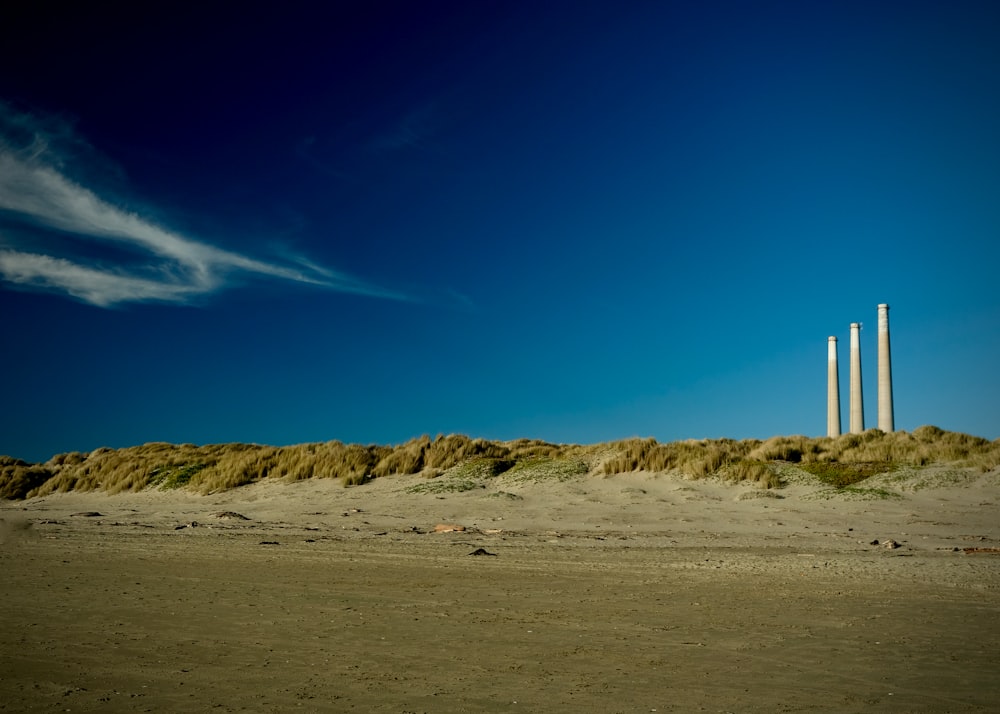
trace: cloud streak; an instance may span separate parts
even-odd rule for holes
[[[407,296],[375,286],[301,258],[288,263],[263,260],[223,249],[176,232],[109,202],[87,187],[67,177],[61,169],[62,159],[50,146],[49,138],[38,128],[24,147],[16,147],[9,136],[0,135],[0,213],[9,221],[59,232],[76,240],[120,246],[147,256],[144,265],[99,263],[63,255],[51,255],[17,245],[0,246],[0,278],[13,285],[67,294],[96,306],[107,307],[132,302],[159,301],[183,303],[228,287],[237,276],[251,276],[295,282],[348,293],[402,300]],[[0,111],[4,116],[0,128],[17,127],[24,139],[24,128],[32,122],[21,114],[12,118],[8,109],[0,102]],[[9,243],[11,238],[0,231],[0,241]]]

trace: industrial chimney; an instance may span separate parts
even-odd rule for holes
[[[886,433],[894,431],[894,419],[892,385],[890,347],[888,312],[889,304],[878,304],[878,311],[878,428]]]
[[[837,337],[831,335],[828,339],[828,402],[827,425],[827,437],[839,437],[841,433],[841,419],[839,397],[839,386],[837,344]]]
[[[860,345],[860,323],[850,323],[850,403],[849,428],[851,433],[862,433],[864,429],[864,414],[863,405]]]

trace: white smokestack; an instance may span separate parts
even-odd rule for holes
[[[878,428],[886,433],[894,431],[894,418],[891,367],[889,328],[888,312],[889,304],[878,304]]]
[[[850,323],[850,405],[849,428],[851,433],[862,433],[864,429],[864,416],[863,403],[860,346],[860,323]]]
[[[839,437],[841,433],[841,419],[839,397],[839,380],[838,371],[837,340],[836,336],[829,336],[828,341],[828,400],[827,423],[827,437]]]

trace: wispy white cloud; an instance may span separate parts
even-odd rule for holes
[[[196,295],[211,291],[215,286],[181,281],[159,280],[115,272],[108,269],[93,268],[77,262],[45,255],[17,251],[3,250],[0,254],[0,273],[7,280],[12,283],[63,292],[89,303],[103,307],[125,302],[150,301],[183,301]]]
[[[0,278],[12,285],[64,293],[97,306],[105,307],[130,302],[154,301],[185,302],[226,288],[240,275],[292,281],[344,292],[393,299],[409,299],[405,295],[371,285],[303,258],[282,262],[260,259],[223,249],[172,230],[100,197],[95,191],[68,177],[62,169],[63,160],[39,125],[33,128],[30,117],[14,113],[0,102],[0,154],[0,210],[7,220],[60,232],[78,241],[99,242],[125,247],[147,256],[144,265],[99,263],[68,255],[51,255],[22,245],[0,232],[0,241],[7,244],[0,249]]]

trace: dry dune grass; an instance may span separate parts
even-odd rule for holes
[[[775,437],[763,442],[750,454],[751,458],[762,460],[780,460],[798,462],[901,462],[919,466],[934,463],[967,462],[985,472],[1000,464],[1000,440],[991,442],[983,438],[956,432],[949,432],[934,426],[920,426],[911,433],[903,431],[885,433],[878,429],[871,429],[859,434],[845,434],[839,437],[808,438],[803,436]]]
[[[630,471],[678,471],[694,478],[715,475],[734,481],[751,481],[767,489],[781,485],[781,477],[772,466],[776,462],[793,462],[832,486],[845,487],[874,475],[894,470],[901,465],[923,466],[935,463],[955,463],[987,472],[1000,465],[1000,440],[993,441],[957,432],[949,432],[934,426],[922,426],[910,433],[903,431],[888,433],[873,429],[857,434],[848,434],[837,437],[778,436],[764,441],[754,440],[735,441],[727,439],[677,442],[660,445],[652,439],[619,442],[619,451],[604,463],[604,472],[608,474]]]
[[[281,447],[233,443],[201,446],[154,443],[120,449],[100,448],[88,454],[76,453],[57,455],[44,464],[32,464],[8,457],[0,457],[0,498],[24,498],[74,490],[102,490],[112,493],[141,490],[149,487],[190,489],[203,493],[218,492],[268,478],[277,478],[293,481],[315,478],[337,478],[347,485],[357,485],[372,479],[396,474],[439,473],[473,459],[489,458],[514,460],[557,455],[567,449],[579,450],[585,447],[564,447],[535,440],[524,439],[511,442],[495,442],[458,435],[433,438],[423,436],[398,446],[346,444],[338,441]]]
[[[50,471],[44,467],[6,456],[0,456],[0,498],[22,498],[29,492],[45,483],[52,475]]]
[[[281,447],[241,444],[204,445],[155,443],[120,449],[100,448],[88,454],[76,452],[59,455],[40,465],[0,456],[0,498],[18,499],[74,490],[101,490],[111,493],[157,488],[184,488],[203,493],[222,491],[264,479],[302,480],[316,478],[337,478],[348,486],[391,475],[420,473],[432,477],[472,462],[502,464],[500,471],[514,479],[567,478],[590,471],[609,475],[636,471],[677,472],[696,479],[709,476],[771,488],[783,484],[777,463],[792,462],[832,485],[841,486],[905,465],[918,467],[934,463],[955,463],[987,472],[1000,465],[1000,440],[994,441],[924,425],[910,433],[900,431],[886,434],[876,429],[835,438],[795,436],[774,437],[764,441],[721,439],[659,443],[653,439],[633,439],[589,446],[553,444],[528,438],[502,443],[458,435],[418,438],[397,446],[346,444],[336,441]]]

